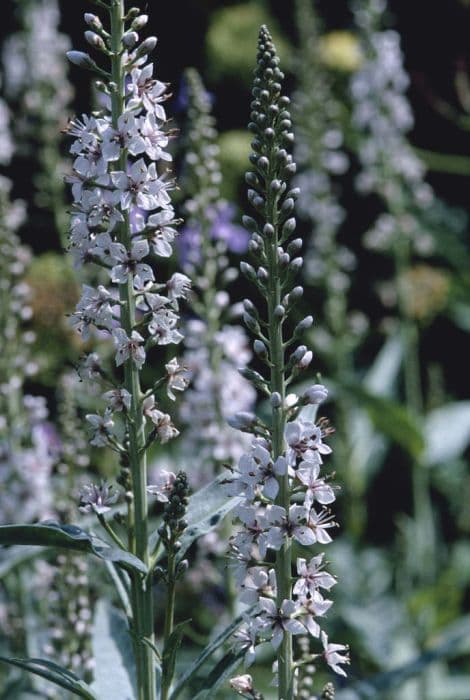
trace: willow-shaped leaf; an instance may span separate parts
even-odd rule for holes
[[[250,608],[245,611],[244,615],[240,615],[215,638],[208,644],[189,667],[185,671],[175,686],[170,696],[170,700],[176,700],[182,691],[194,678],[197,672],[210,656],[226,642],[244,621],[245,615],[249,615],[253,608]]]
[[[141,560],[129,553],[111,546],[106,542],[74,525],[62,525],[54,521],[45,521],[41,523],[30,525],[8,525],[0,527],[0,545],[30,545],[60,548],[94,555],[103,560],[111,561],[125,569],[143,574],[147,574],[147,568]]]
[[[193,700],[210,700],[217,697],[217,692],[230,676],[234,673],[241,663],[243,658],[244,652],[231,650],[216,664],[203,681],[201,686],[198,687],[198,691]]]
[[[96,607],[92,636],[92,648],[95,661],[94,680],[92,687],[102,700],[136,700],[137,696],[135,671],[131,638],[126,620],[123,615],[106,601],[100,599]]]
[[[181,547],[178,553],[178,562],[182,559],[188,549],[195,540],[216,528],[227,514],[235,508],[242,500],[240,496],[228,497],[223,482],[230,477],[228,473],[220,475],[213,481],[195,493],[191,496],[185,518],[188,522],[188,526],[180,539]],[[158,538],[158,529],[150,536],[150,548],[153,548]]]
[[[87,700],[101,700],[85,682],[81,680],[73,673],[67,669],[51,661],[37,658],[24,659],[20,658],[12,658],[0,656],[0,660],[8,664],[18,667],[48,680],[52,683],[67,690],[73,694]]]

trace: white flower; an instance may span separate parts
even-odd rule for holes
[[[103,397],[108,403],[109,410],[116,411],[130,410],[132,398],[130,393],[126,389],[122,388],[117,388],[104,393]]]
[[[320,466],[316,461],[310,461],[306,460],[301,462],[295,473],[300,482],[307,487],[304,504],[306,508],[310,508],[315,500],[321,504],[326,505],[335,501],[335,495],[332,487],[327,484],[324,480],[319,478]]]
[[[318,384],[314,384],[306,389],[303,393],[301,399],[303,404],[319,404],[324,401],[325,401],[328,395],[328,391],[324,385]]]
[[[251,605],[257,602],[260,596],[267,597],[274,597],[276,594],[276,578],[275,569],[270,569],[268,573],[263,567],[251,567],[247,576],[241,586],[242,591],[239,599],[246,604]]]
[[[143,414],[148,417],[154,425],[158,436],[159,436],[161,443],[164,444],[178,435],[179,435],[179,432],[173,424],[170,416],[162,412],[156,408],[155,397],[152,395],[143,400]]]
[[[164,207],[168,205],[170,200],[167,190],[172,186],[172,182],[165,182],[162,178],[158,178],[154,161],[148,167],[143,159],[140,159],[131,165],[127,174],[122,171],[115,171],[111,173],[111,179],[113,184],[120,193],[120,200],[122,209],[127,210],[133,204],[146,211],[152,210],[158,207]]]
[[[141,369],[145,361],[146,354],[142,344],[144,341],[143,337],[136,331],[132,331],[130,339],[122,327],[113,331],[113,337],[117,349],[115,358],[117,367],[121,365],[128,359],[131,358],[139,370]]]
[[[111,510],[110,506],[114,504],[119,499],[119,493],[112,493],[112,486],[102,482],[101,487],[93,484],[84,485],[80,490],[79,496],[80,500],[79,510],[83,513],[87,513],[94,512],[100,515]]]
[[[113,282],[120,284],[125,284],[130,273],[143,284],[154,280],[154,276],[152,268],[147,264],[138,262],[149,254],[149,246],[147,240],[140,240],[132,242],[130,254],[123,246],[119,246],[119,249],[113,248],[114,258],[120,263],[112,268],[111,273],[111,278]]]
[[[148,325],[148,331],[158,345],[177,344],[183,339],[183,335],[177,330],[176,325],[179,319],[175,313],[167,309],[162,309],[152,314],[152,318]]]
[[[155,478],[156,483],[148,486],[147,490],[149,494],[157,496],[157,500],[160,502],[168,502],[168,495],[171,491],[174,483],[176,479],[176,475],[172,472],[162,469],[157,474]]]
[[[127,88],[128,93],[130,97],[128,104],[129,109],[134,109],[139,107],[143,104],[144,108],[150,112],[155,114],[157,118],[162,121],[166,121],[166,115],[161,103],[167,99],[166,88],[165,84],[153,78],[153,64],[149,63],[143,69],[135,68],[131,71],[131,81]]]
[[[253,689],[253,680],[251,676],[247,674],[244,674],[230,679],[230,684],[231,688],[237,692],[242,694],[247,693],[252,693]]]
[[[174,273],[171,277],[167,283],[168,297],[172,302],[181,298],[186,299],[191,286],[191,280],[185,275],[181,273]]]
[[[291,600],[284,600],[279,610],[275,602],[271,599],[261,597],[259,601],[260,613],[260,618],[263,624],[263,629],[270,627],[272,633],[271,642],[272,646],[277,650],[281,644],[285,630],[294,635],[299,634],[305,634],[306,629],[301,622],[293,617],[299,610],[299,605],[295,602]]]
[[[176,397],[172,390],[183,391],[187,388],[189,381],[188,373],[185,367],[179,364],[177,358],[173,358],[170,362],[165,365],[167,376],[167,395],[171,400],[175,400]]]
[[[310,545],[315,543],[316,539],[314,533],[309,524],[303,524],[307,518],[308,513],[305,507],[297,505],[290,506],[288,518],[284,508],[276,505],[269,505],[266,510],[266,517],[270,523],[280,523],[280,525],[271,527],[268,534],[268,546],[274,549],[280,549],[286,537],[291,537],[303,545]]]
[[[297,572],[300,577],[295,584],[293,590],[294,594],[301,596],[313,595],[318,588],[322,588],[329,590],[336,584],[336,580],[334,576],[323,570],[323,562],[324,554],[322,553],[311,558],[308,564],[304,558],[297,558]]]
[[[112,430],[114,423],[107,412],[103,416],[96,414],[86,414],[86,419],[91,425],[93,429],[93,436],[89,444],[99,447],[106,446],[109,442],[109,438],[112,434]]]
[[[329,544],[332,540],[326,529],[338,526],[337,524],[333,519],[334,516],[330,514],[328,510],[324,509],[318,513],[313,509],[310,509],[308,515],[308,525],[314,537],[313,542],[318,542],[322,544]]]
[[[146,225],[147,230],[151,230],[151,235],[147,237],[152,247],[153,252],[160,257],[169,257],[172,253],[172,244],[176,235],[176,230],[173,226],[175,223],[174,212],[172,208],[166,208],[161,211],[149,216]]]
[[[323,655],[327,663],[332,669],[335,672],[340,675],[347,676],[346,672],[338,664],[349,664],[350,662],[348,654],[341,654],[337,652],[348,652],[348,647],[344,645],[329,643],[327,634],[322,631],[321,634],[321,639],[324,650]]]

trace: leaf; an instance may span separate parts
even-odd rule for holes
[[[199,669],[205,662],[235,631],[241,624],[246,616],[254,608],[250,608],[240,615],[228,626],[211,642],[207,645],[179,680],[170,696],[170,700],[175,700],[184,688],[193,677]]]
[[[147,568],[143,562],[132,554],[111,546],[106,542],[74,525],[62,525],[54,521],[45,521],[41,523],[30,525],[12,525],[0,526],[0,545],[29,545],[49,547],[55,547],[92,554],[103,560],[110,561],[132,572],[147,573]]]
[[[0,660],[11,665],[15,666],[42,677],[74,694],[87,700],[101,700],[86,683],[78,678],[75,674],[61,666],[51,661],[35,658],[26,659],[16,658],[12,658],[0,656]]]
[[[417,418],[399,404],[392,400],[370,392],[359,383],[349,382],[342,386],[355,400],[359,400],[363,408],[368,412],[369,416],[375,427],[393,441],[399,444],[405,449],[416,459],[420,458],[424,450],[425,444],[422,432]]]
[[[425,449],[423,462],[427,465],[431,466],[457,458],[463,453],[470,442],[470,401],[461,401],[444,405],[430,412],[426,419],[424,429]]]
[[[403,356],[403,342],[399,336],[392,336],[383,345],[374,360],[370,368],[364,377],[364,384],[370,392],[384,396],[391,396],[392,390],[395,384],[401,364]]]
[[[397,688],[410,679],[417,676],[428,669],[431,664],[459,653],[468,653],[468,641],[470,637],[470,614],[447,627],[440,635],[440,643],[410,661],[395,669],[379,673],[369,679],[358,681],[351,684],[351,688],[337,694],[338,700],[349,700],[355,697],[354,690],[359,698],[370,698],[374,700],[393,689]]]
[[[215,665],[203,681],[203,685],[198,687],[198,691],[193,700],[210,700],[216,696],[216,693],[225,682],[236,670],[241,663],[244,655],[244,650],[238,651],[231,650]]]
[[[95,664],[93,688],[102,700],[136,700],[137,696],[134,657],[129,630],[125,619],[118,610],[104,600],[99,600],[96,607],[92,636],[92,647]]]
[[[162,654],[162,682],[163,686],[169,687],[174,674],[177,650],[180,646],[184,633],[184,627],[191,621],[188,619],[176,625],[170,635],[164,647]]]
[[[232,510],[243,500],[240,496],[228,497],[222,482],[230,476],[225,472],[191,496],[185,518],[189,524],[180,539],[181,547],[177,556],[177,561],[181,561],[188,549],[195,540],[216,528],[227,514]],[[157,528],[152,534],[149,540],[150,549],[153,549],[159,537]]]
[[[0,557],[0,579],[4,578],[17,568],[32,561],[43,553],[42,549],[38,549],[37,547],[15,546],[10,549]]]

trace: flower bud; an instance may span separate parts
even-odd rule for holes
[[[132,49],[137,43],[139,40],[139,35],[134,31],[129,31],[124,34],[122,38],[122,42],[124,46],[128,49]]]
[[[255,354],[259,356],[259,357],[263,359],[267,357],[268,356],[268,352],[264,342],[258,339],[256,339],[253,346]]]
[[[227,418],[228,423],[231,427],[244,432],[253,432],[254,429],[257,423],[257,419],[254,413],[249,412],[245,412],[241,411]]]
[[[324,385],[318,384],[314,384],[308,388],[304,391],[301,397],[301,402],[304,404],[319,404],[324,401],[325,401],[328,395],[328,391]]]
[[[157,42],[157,37],[151,36],[144,40],[141,44],[136,51],[136,57],[138,57],[149,54],[155,49]]]
[[[84,16],[85,23],[93,29],[93,30],[98,31],[103,29],[103,26],[101,21],[99,17],[98,16],[91,13],[85,13]]]
[[[87,53],[73,50],[66,53],[68,59],[72,64],[76,65],[81,68],[92,70],[96,70],[96,64]]]
[[[232,689],[239,693],[245,694],[252,693],[253,689],[253,684],[252,677],[248,674],[244,674],[230,679],[230,685]]]
[[[270,397],[270,401],[271,405],[274,409],[279,409],[282,405],[282,400],[281,396],[279,392],[273,392]]]
[[[285,307],[282,305],[280,304],[276,306],[274,310],[274,316],[279,319],[282,319],[285,315]]]
[[[136,17],[132,23],[131,28],[131,29],[135,31],[139,31],[145,27],[148,21],[148,15],[143,14]]]
[[[250,264],[245,262],[246,261],[242,261],[240,264],[240,269],[243,275],[247,277],[250,281],[255,282],[256,282],[256,273],[254,268]]]
[[[291,256],[297,253],[302,248],[303,242],[301,238],[296,238],[290,242],[287,248],[287,251]],[[295,227],[295,219],[294,221],[294,229]]]
[[[293,217],[286,220],[282,228],[282,233],[284,237],[287,237],[291,235],[294,231],[296,227],[296,221]],[[285,201],[293,202],[294,201],[290,198]]]
[[[310,328],[313,324],[313,317],[314,316],[308,315],[297,325],[296,330],[297,331],[301,332]]]
[[[86,41],[92,46],[97,49],[104,51],[106,50],[106,46],[103,40],[99,35],[92,31],[86,30],[84,34]]]
[[[263,233],[266,237],[270,238],[274,236],[275,230],[272,224],[268,223],[266,223],[263,228]]]
[[[242,222],[244,227],[249,231],[252,232],[256,232],[258,229],[257,222],[252,217],[244,215],[242,218]]]

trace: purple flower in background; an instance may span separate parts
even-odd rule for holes
[[[249,238],[249,233],[240,225],[233,222],[237,212],[236,207],[230,203],[222,201],[206,212],[212,223],[209,235],[212,240],[223,242],[228,250],[236,254],[241,254],[247,250]],[[200,262],[201,230],[199,224],[191,222],[182,228],[178,243],[178,250],[180,262],[183,266],[187,264],[196,264]]]
[[[220,240],[226,243],[228,250],[235,253],[240,254],[246,251],[248,247],[249,233],[241,226],[232,222],[236,214],[236,206],[227,202],[222,202],[217,206],[213,220],[213,227],[211,233],[211,237],[215,240]]]

